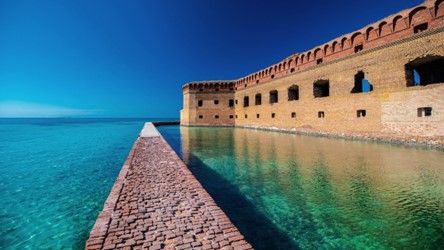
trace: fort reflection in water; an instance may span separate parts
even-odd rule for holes
[[[181,151],[184,161],[210,194],[256,249],[275,247],[310,249],[334,248],[339,249],[384,249],[388,248],[435,249],[444,246],[444,151],[366,142],[351,141],[236,128],[202,128],[178,127],[160,128],[161,132],[177,151]]]

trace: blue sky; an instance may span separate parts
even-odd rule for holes
[[[347,33],[351,32],[399,11],[420,4],[423,0],[389,1],[378,0],[364,1],[306,1],[284,0],[269,1],[249,0],[143,0],[120,1],[114,0],[46,1],[1,0],[0,5],[0,117],[126,117],[149,118],[177,118],[182,107],[182,85],[191,81],[219,79],[236,79],[275,63],[294,53],[307,50]]]

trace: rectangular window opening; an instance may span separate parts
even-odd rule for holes
[[[229,101],[229,107],[233,107],[234,105],[234,101],[235,100],[231,99]]]
[[[422,107],[418,108],[418,117],[427,117],[432,116],[432,107]]]
[[[203,115],[199,115],[199,119],[203,119]]]
[[[318,118],[324,118],[325,116],[325,115],[324,111],[319,111],[318,114]]]
[[[291,114],[291,118],[296,118],[296,112],[292,112]]]
[[[366,110],[357,110],[357,117],[360,118],[366,117]]]
[[[215,115],[215,119],[219,119],[219,115]]]
[[[219,100],[214,100],[214,104],[217,105],[219,104]]]
[[[233,115],[230,115],[229,118],[232,119],[233,119]]]
[[[273,118],[275,118],[275,113],[272,113],[271,116]]]
[[[198,100],[198,106],[201,107],[203,106],[203,101],[202,100]]]
[[[260,118],[260,114],[257,114],[256,117],[259,118]]]
[[[425,23],[421,24],[414,26],[414,33],[419,33],[427,30],[428,28],[428,23]]]
[[[363,45],[361,44],[356,46],[355,47],[354,49],[355,53],[359,52],[363,50]]]
[[[323,59],[321,58],[322,59],[318,59],[317,62],[318,65],[323,63]]]

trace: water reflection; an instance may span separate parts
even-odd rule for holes
[[[182,142],[181,148],[184,161],[221,207],[229,209],[228,215],[257,249],[278,248],[325,249],[438,249],[444,247],[444,152],[439,150],[413,148],[365,142],[358,142],[243,129],[223,128],[200,128],[180,127]],[[228,188],[237,193],[236,199],[242,199],[241,208],[236,210],[237,202],[226,195]],[[244,220],[240,217],[249,217],[250,213],[265,222],[256,225],[251,217]],[[274,234],[282,234],[278,240],[273,240]],[[224,181],[225,185],[220,185],[214,181]]]

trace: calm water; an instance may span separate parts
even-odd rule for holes
[[[92,227],[127,156],[143,125],[144,120],[124,119],[0,119],[0,249],[83,249]]]
[[[169,126],[160,128],[163,135],[181,156],[194,174],[255,248],[261,249],[444,249],[444,151],[364,142],[360,142],[231,128],[192,128]]]

